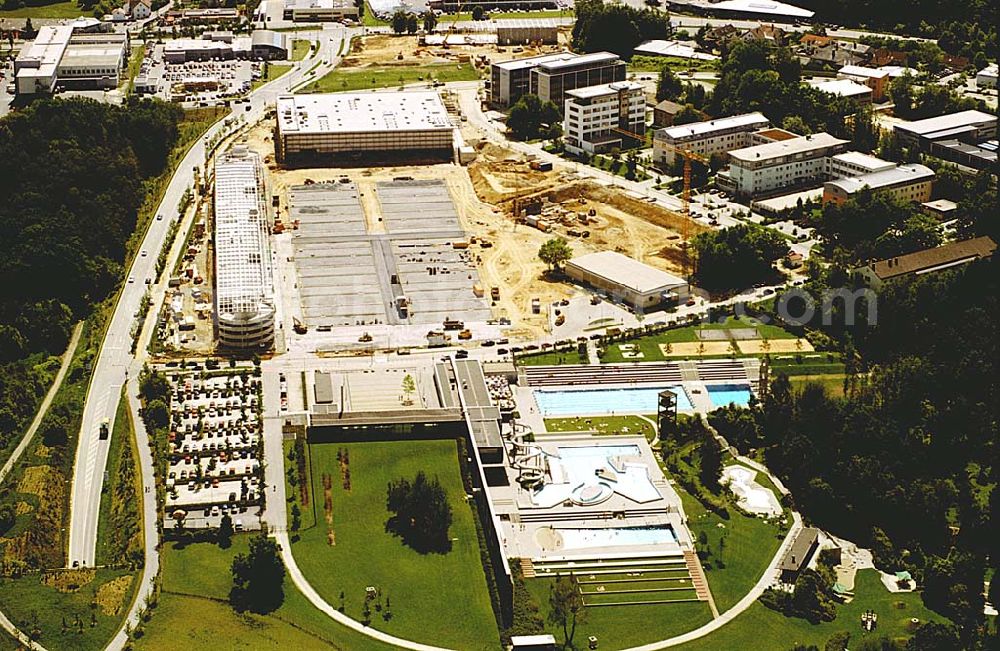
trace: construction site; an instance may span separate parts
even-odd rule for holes
[[[559,32],[559,44],[549,45],[499,46],[495,43],[484,42],[473,35],[454,34],[445,39],[439,37],[440,43],[430,44],[425,36],[403,36],[374,34],[352,41],[351,51],[343,60],[339,67],[344,69],[387,66],[423,67],[439,64],[479,62],[558,52],[569,45],[569,31],[567,27]]]

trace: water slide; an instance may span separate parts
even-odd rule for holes
[[[507,440],[509,446],[507,451],[513,468],[518,471],[518,482],[525,488],[531,490],[544,484],[545,469],[544,452],[539,446],[528,443],[524,440],[532,433],[527,427],[518,423],[514,423],[513,430]]]

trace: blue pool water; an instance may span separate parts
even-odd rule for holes
[[[677,409],[688,410],[692,408],[685,391],[679,386],[667,386],[669,387],[606,389],[555,390],[536,389],[534,393],[536,402],[543,416],[550,417],[585,415],[620,414],[656,414],[658,406],[658,394],[663,390],[669,388],[677,393]]]
[[[732,403],[738,406],[748,406],[751,393],[749,385],[738,384],[738,385],[725,384],[723,385],[707,385],[706,387],[711,401],[714,406],[719,407],[728,405]]]
[[[670,527],[622,527],[601,529],[593,528],[559,528],[555,530],[562,536],[564,549],[572,549],[613,546],[650,545],[660,545],[677,542]]]

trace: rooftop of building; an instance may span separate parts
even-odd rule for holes
[[[855,77],[859,77],[879,79],[890,76],[890,71],[882,68],[872,68],[864,66],[854,65],[845,65],[838,70],[838,74]]]
[[[933,180],[935,174],[932,170],[922,164],[911,164],[878,171],[854,177],[838,179],[827,182],[825,185],[838,188],[847,194],[853,194],[867,187],[873,190],[904,184],[914,183]]]
[[[253,46],[269,46],[283,49],[287,49],[287,42],[285,34],[276,31],[268,30],[254,30],[251,36],[251,42]]]
[[[719,2],[711,2],[705,0],[694,4],[713,11],[728,11],[736,13],[748,13],[799,18],[811,18],[816,12],[793,5],[773,0],[723,0]]]
[[[574,257],[569,264],[621,286],[639,293],[646,293],[680,285],[685,285],[686,281],[679,277],[652,267],[615,251],[603,251]]]
[[[948,213],[958,209],[958,204],[952,200],[944,199],[937,199],[922,203],[921,206],[935,212],[942,213]]]
[[[74,67],[86,67],[105,68],[117,65],[122,59],[122,47],[109,44],[80,45],[71,44],[67,49],[61,61],[59,66]]]
[[[338,9],[342,8],[353,7],[354,5],[353,0],[284,0],[284,6],[288,8],[299,9]]]
[[[447,111],[438,93],[433,91],[398,91],[297,95],[284,95],[277,99],[277,118],[279,129],[282,133],[313,133],[391,131],[409,131],[435,129],[453,129]]]
[[[877,261],[872,264],[875,274],[883,280],[913,273],[924,273],[982,258],[989,258],[996,251],[996,244],[991,238],[983,236],[966,240],[949,243],[944,245],[884,260]]]
[[[182,38],[166,41],[164,48],[165,52],[195,51],[200,50],[213,50],[230,47],[230,43],[220,40],[212,40],[205,38]]]
[[[671,56],[699,60],[716,60],[720,58],[713,54],[698,51],[690,45],[684,42],[673,40],[648,40],[635,47],[634,51],[639,54],[647,54],[657,56]]]
[[[800,570],[807,561],[814,546],[818,543],[819,533],[817,528],[807,527],[802,529],[796,537],[780,563],[779,570],[796,571]]]
[[[769,159],[816,151],[835,146],[845,144],[850,141],[836,138],[824,132],[820,133],[738,149],[729,152],[730,158],[739,161],[749,162]]]
[[[832,158],[846,164],[876,170],[882,169],[894,166],[892,162],[884,160],[872,155],[856,151],[849,151],[834,155]]]
[[[574,58],[578,56],[570,52],[559,52],[561,53],[548,54],[521,58],[495,63],[493,65],[502,69],[511,71],[535,67],[543,63]]]
[[[644,87],[641,83],[628,81],[621,81],[574,89],[567,91],[565,95],[580,99],[591,99],[606,95],[614,95],[622,91],[635,91],[642,92]]]
[[[664,128],[656,132],[656,137],[660,139],[670,139],[677,140],[688,137],[706,136],[715,132],[735,128],[747,128],[748,130],[769,125],[769,121],[762,113],[754,112],[752,113],[744,114]]]
[[[996,123],[998,116],[975,110],[967,110],[905,123],[898,123],[893,127],[897,130],[909,132],[918,135],[930,137],[956,129],[975,126],[991,122]]]
[[[852,97],[872,94],[872,89],[866,85],[858,83],[849,79],[835,79],[810,84],[815,88],[821,91],[844,97]]]
[[[580,66],[594,65],[615,63],[620,61],[620,57],[616,54],[609,52],[598,52],[594,53],[573,56],[572,58],[566,58],[540,63],[538,67],[549,72],[559,72],[565,69]]]

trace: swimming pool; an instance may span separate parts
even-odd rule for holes
[[[747,406],[751,395],[751,391],[749,385],[741,384],[724,384],[720,385],[706,385],[709,396],[713,406],[718,407],[734,404],[738,406]]]
[[[562,390],[535,389],[534,394],[536,402],[544,417],[615,414],[657,414],[659,393],[665,389],[672,389],[677,395],[677,409],[688,410],[692,408],[686,392],[679,386],[665,386],[642,388]]]
[[[575,549],[613,546],[658,545],[675,543],[676,539],[671,528],[664,526],[660,527],[629,527],[607,528],[555,528],[562,540],[563,549]]]

